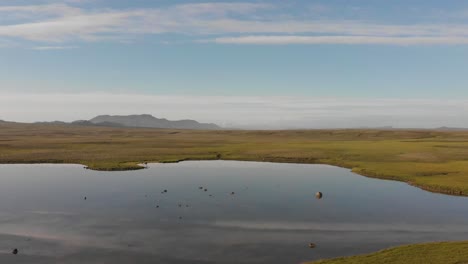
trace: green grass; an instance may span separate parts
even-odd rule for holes
[[[394,130],[385,131],[377,130],[309,130],[287,131],[205,131],[85,127],[15,124],[1,124],[0,129],[0,163],[80,163],[97,170],[124,170],[139,169],[138,162],[175,162],[183,160],[212,160],[216,159],[233,160],[328,164],[351,169],[357,173],[371,177],[403,181],[430,191],[456,195],[468,195],[468,132],[459,131],[449,132],[422,130],[410,130],[406,131]]]
[[[310,264],[393,264],[468,264],[468,242],[443,242],[437,243],[421,244],[402,246],[381,251],[372,254],[366,255],[339,258],[328,260],[322,260],[309,263]]]

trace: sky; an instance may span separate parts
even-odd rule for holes
[[[321,0],[262,1],[122,0],[5,0],[0,2],[0,119],[28,122],[41,121],[87,119],[99,114],[151,114],[172,119],[190,118],[205,122],[214,122],[228,127],[261,128],[307,128],[384,126],[405,127],[436,127],[445,126],[468,127],[468,78],[468,1],[402,0]]]

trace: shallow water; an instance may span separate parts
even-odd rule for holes
[[[410,243],[447,240],[468,240],[468,198],[429,193],[403,183],[366,178],[352,173],[345,169],[330,166],[223,161],[199,161],[174,164],[150,164],[147,170],[120,172],[98,172],[84,169],[78,165],[0,165],[0,263],[299,263],[303,261],[371,252],[391,246]],[[324,193],[323,199],[318,200],[313,196],[318,190]],[[19,248],[19,255],[10,254],[13,248]],[[310,242],[317,244],[315,249],[307,248]],[[208,188],[206,192],[198,187]]]

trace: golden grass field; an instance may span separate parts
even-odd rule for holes
[[[351,169],[355,172],[367,176],[402,181],[430,191],[456,195],[468,195],[468,132],[460,131],[449,132],[422,130],[308,130],[286,131],[204,131],[116,128],[40,125],[0,123],[0,163],[77,163],[86,165],[95,170],[123,170],[140,169],[139,162],[175,162],[185,160],[211,160],[215,159],[232,160],[330,164]],[[370,255],[315,262],[320,264],[371,263],[468,263],[468,241],[448,243],[413,245],[386,250]]]
[[[213,159],[327,164],[345,167],[365,176],[402,181],[430,191],[456,195],[468,195],[468,132],[464,131],[451,132],[422,130],[307,130],[285,131],[254,131],[228,130],[210,131],[116,128],[42,125],[3,123],[0,127],[0,163],[77,163],[86,165],[95,170],[121,170],[138,169],[141,162],[174,162],[184,160],[209,160]]]

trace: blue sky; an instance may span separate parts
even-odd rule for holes
[[[356,99],[451,100],[468,99],[467,63],[468,59],[468,1],[405,0],[384,1],[379,0],[275,1],[244,1],[134,0],[130,1],[116,0],[6,0],[0,2],[0,93],[53,94],[133,94],[155,96],[200,96],[291,97]]]

